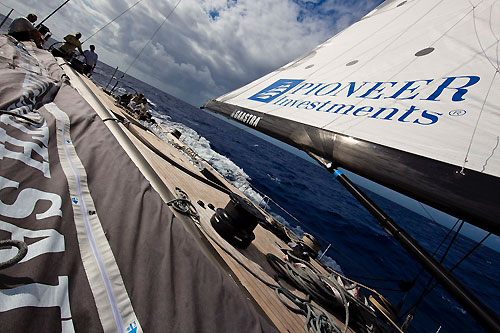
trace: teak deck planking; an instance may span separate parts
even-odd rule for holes
[[[228,243],[217,234],[210,224],[210,219],[215,212],[207,207],[210,202],[217,208],[224,208],[229,200],[229,196],[190,176],[163,159],[149,149],[132,134],[125,125],[121,125],[125,132],[160,177],[171,192],[175,194],[175,188],[179,187],[189,195],[200,216],[200,221],[208,232],[220,243],[261,278],[271,283],[275,283],[273,279],[274,271],[266,260],[265,254],[272,253],[279,257],[283,255],[280,248],[289,249],[287,245],[270,232],[258,225],[254,231],[256,238],[246,250],[238,250]],[[232,279],[236,279],[247,291],[280,332],[304,332],[305,317],[294,313],[286,308],[277,297],[274,290],[266,286],[249,273],[209,238],[207,238],[214,248],[233,273]],[[128,126],[135,126],[134,131],[138,132],[163,153],[188,169],[202,175],[194,165],[190,162],[190,158],[170,144],[165,142],[154,135],[130,123]],[[85,82],[99,98],[108,109],[126,117],[131,117],[124,110],[116,105],[113,99],[98,88],[88,78],[83,78]],[[206,162],[206,167],[234,192],[243,196],[243,194],[218,175]],[[184,147],[184,144],[169,133],[168,139]],[[205,205],[205,209],[196,203],[201,199]],[[339,326],[343,326],[339,320],[331,316]],[[293,290],[298,296],[303,296],[301,293]],[[179,213],[174,211],[177,216]]]

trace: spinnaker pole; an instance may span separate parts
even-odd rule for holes
[[[414,239],[402,228],[396,223],[344,174],[339,170],[333,167],[327,168],[334,176],[377,220],[384,230],[402,245],[408,253],[420,263],[479,323],[489,332],[500,332],[500,320],[497,315],[468,290],[444,267],[439,263]]]

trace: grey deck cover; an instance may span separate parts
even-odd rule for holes
[[[11,239],[24,240],[28,245],[28,256],[21,262],[0,272],[0,332],[42,332],[71,331],[88,332],[111,331],[136,332],[247,332],[270,331],[274,329],[257,312],[235,284],[208,259],[153,189],[93,110],[70,85],[50,53],[29,46],[17,45],[12,38],[0,34],[0,109],[38,119],[40,114],[45,121],[40,125],[33,125],[20,118],[5,114],[0,115],[0,240]],[[16,249],[0,249],[0,262],[15,255]]]

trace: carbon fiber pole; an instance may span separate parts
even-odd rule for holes
[[[384,230],[400,243],[406,250],[411,255],[458,301],[478,322],[482,326],[489,332],[500,332],[500,321],[497,315],[468,290],[444,267],[439,263],[413,238],[384,212],[338,169],[329,169],[337,180],[375,217]]]

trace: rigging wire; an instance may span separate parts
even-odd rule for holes
[[[455,228],[461,220],[459,219],[458,218],[454,225],[448,232],[437,247],[432,254],[433,257],[435,257],[441,247],[445,242],[451,234]],[[425,270],[422,266],[420,270],[417,274],[413,280],[415,282],[423,272]]]
[[[453,245],[464,224],[464,223],[463,219],[453,237],[448,245],[448,246],[440,261],[440,263],[444,263],[443,262],[447,255],[449,251]]]
[[[325,266],[327,270],[336,275],[342,277],[342,278],[359,286],[379,296],[383,296],[376,290],[386,290],[390,291],[401,292],[401,290],[394,289],[390,289],[382,287],[369,286],[364,284],[359,283],[359,282],[349,278],[332,268],[328,266]],[[364,279],[364,277],[352,275],[350,274],[348,275],[352,278],[359,278]],[[399,280],[386,280],[389,281],[399,282]],[[373,280],[377,280],[378,282],[378,279],[371,279]],[[380,279],[380,281],[385,281],[382,279]]]
[[[42,26],[44,22],[45,22],[53,15],[69,2],[71,0],[65,0],[60,6],[51,12],[48,16],[43,19],[42,20],[42,21],[37,24],[35,28],[38,29]]]
[[[465,164],[468,162],[468,158],[471,150],[472,144],[474,140],[479,124],[482,115],[487,101],[492,87],[494,83],[499,70],[497,69],[496,69],[484,99],[482,104],[481,109],[477,118],[474,129],[472,133],[471,137],[461,170],[459,172],[460,174],[464,175]]]
[[[414,313],[424,298],[436,288],[440,283],[436,282],[431,286],[433,280],[432,276],[427,283],[421,295],[415,304],[408,310],[403,314],[399,317],[402,318],[410,313]],[[487,235],[470,250],[456,263],[449,269],[450,274],[452,272],[462,263],[486,241],[492,233],[490,231]],[[455,235],[457,235],[459,230],[464,223],[462,220],[462,223]],[[442,259],[444,259],[444,255]]]
[[[422,294],[416,302],[404,313],[399,316],[400,319],[404,317],[412,319],[407,315],[411,313],[413,314],[416,310],[421,301],[420,298],[423,299],[425,291],[429,288],[432,282],[433,278],[431,277],[425,286],[423,290]],[[422,266],[419,271],[411,282],[411,286],[402,298],[398,307],[401,308],[407,297],[411,289],[415,286],[416,282],[425,270]],[[454,225],[448,232],[436,248],[432,254],[433,257],[435,257],[439,250],[445,242],[449,237],[455,228],[461,220],[458,218]],[[426,209],[422,206],[424,210]]]
[[[473,18],[474,30],[476,37],[478,43],[482,51],[484,56],[489,63],[491,64],[495,71],[499,71],[498,65],[499,64],[495,65],[490,59],[486,53],[486,51],[481,42],[477,28],[476,15],[476,10],[477,4],[475,7],[471,2],[470,4],[470,0],[469,1],[470,5],[471,3],[472,9],[472,14]],[[496,40],[497,38],[497,44],[496,42],[497,46],[499,42],[499,39],[495,36]],[[491,19],[491,11],[490,13],[490,21]],[[497,63],[498,63],[498,59],[497,58]],[[491,20],[490,23],[491,25]]]
[[[460,231],[464,224],[464,223],[463,219],[462,221],[454,234],[454,235],[439,262],[441,264],[442,264],[448,253],[455,241]],[[433,277],[431,276],[426,285],[426,286],[423,290],[422,294],[412,308],[416,309],[423,299],[430,291],[428,291],[433,280]],[[434,256],[436,255],[438,250],[451,233],[451,232],[460,220],[457,220],[457,221],[454,226],[446,236],[445,238],[438,247],[433,255]]]
[[[486,167],[487,166],[489,161],[493,156],[495,152],[499,146],[500,142],[500,136],[497,136],[496,144],[493,148],[491,153],[485,161],[482,167],[481,172],[482,174],[485,171]]]
[[[469,252],[465,254],[463,258],[462,258],[448,270],[451,272],[452,272],[464,261],[480,246],[481,246],[492,233],[490,231],[485,237],[472,248]],[[429,293],[439,284],[437,283],[435,283],[430,290]]]
[[[497,41],[497,45],[499,45],[500,43],[500,39],[496,34],[492,26],[493,18],[492,20],[493,11],[494,13],[493,7],[495,4],[494,2],[490,8],[490,11],[489,24],[492,35],[494,36]],[[500,68],[500,62],[499,51],[498,47],[496,48],[497,68]]]
[[[422,208],[426,213],[431,220],[435,223],[438,224],[436,220],[434,218],[426,208],[422,202],[418,201],[418,202]]]
[[[116,17],[99,29],[82,42],[80,43],[83,44],[94,36],[98,33],[104,29],[109,25],[115,21],[138,4],[144,0],[138,0],[138,1],[124,11]]]
[[[459,219],[458,218],[454,225],[448,232],[441,242],[438,246],[433,253],[433,256],[435,256],[441,247],[451,234],[455,228],[461,220]]]
[[[7,8],[14,10],[12,11],[14,12],[19,14],[20,15],[24,15],[15,9],[11,7],[6,5],[2,2],[0,2],[0,4]]]
[[[381,287],[377,287],[373,286],[371,287],[373,288],[381,290],[396,291],[400,292],[402,291],[406,293],[402,299],[402,303],[409,292],[425,269],[422,266],[419,271],[411,281],[406,281],[399,279],[384,279],[370,278],[362,276],[349,274],[351,277],[358,278],[371,281],[394,282],[398,282],[400,285],[398,290]],[[432,256],[435,256],[441,247],[445,242],[460,221],[460,219],[458,219],[437,247],[432,254]],[[432,220],[437,223],[421,203],[419,202],[422,207],[429,215]]]
[[[188,169],[184,167],[162,152],[152,144],[132,126],[126,126],[132,134],[147,147],[150,149],[161,158],[173,165],[180,170],[198,180],[224,193],[229,194],[232,192],[228,189],[223,187]]]
[[[361,285],[357,282],[359,285],[364,287],[371,291],[371,289],[376,290],[380,290],[396,292],[403,292],[407,293],[411,288],[414,284],[413,280],[411,281],[407,281],[399,279],[389,279],[373,278],[369,278],[364,276],[349,274],[350,277],[363,280],[383,282],[398,283],[398,289],[381,286],[371,285],[371,283],[369,287]],[[326,265],[326,267],[330,269],[332,268]]]
[[[490,59],[486,53],[486,51],[481,43],[481,40],[478,33],[476,21],[476,13],[475,9],[477,6],[473,5],[470,0],[469,1],[470,6],[471,4],[472,10],[473,22],[474,26],[474,30],[476,37],[478,43],[486,60],[490,63],[495,71],[491,82],[485,97],[474,128],[467,150],[462,167],[459,173],[463,175],[466,163],[468,162],[468,158],[477,129],[487,101],[492,87],[496,77],[500,69],[498,65],[499,64],[498,53],[498,47],[496,48],[497,56],[497,64],[495,65]],[[490,28],[494,36],[497,41],[497,46],[500,41],[491,28],[491,17],[493,10],[490,10]]]
[[[172,14],[178,6],[182,1],[183,0],[179,0],[175,6],[174,6],[170,12],[165,18],[164,20],[156,30],[151,37],[147,42],[136,56],[132,62],[128,67],[123,74],[121,78],[123,78],[128,71],[139,57],[145,49],[151,42],[155,36],[159,31],[164,24]]]
[[[214,188],[223,192],[229,194],[227,189],[221,187],[216,184],[206,180],[205,178],[201,178],[195,174],[184,168],[161,152],[152,145],[146,140],[136,131],[133,128],[126,125],[129,130],[142,142],[160,157],[168,161],[182,171],[188,173],[192,176],[201,181],[213,187]],[[281,209],[292,217],[298,222],[306,228],[311,229],[296,218],[282,207],[276,203],[270,198],[262,192],[257,189],[252,185],[250,186],[257,192],[265,196],[274,203]],[[352,261],[350,257],[346,255],[339,250],[335,249],[337,251],[336,253],[340,254],[349,260],[357,265],[362,269],[369,273],[364,266],[360,264],[355,261]],[[379,278],[381,279],[370,279],[372,280],[394,282],[403,283],[407,281],[386,279]],[[401,289],[397,290],[383,287],[373,287],[369,290],[376,288],[383,290],[386,290],[399,292],[403,291]],[[109,118],[102,121],[118,120],[114,118]],[[320,237],[319,238],[325,242],[328,242]],[[369,280],[369,278],[365,278]]]
[[[301,221],[296,217],[285,209],[285,208],[281,206],[275,201],[264,193],[255,187],[254,185],[250,184],[251,188],[257,192],[262,195],[267,199],[267,203],[270,201],[275,205],[282,211],[292,218],[311,234],[312,234],[325,244],[329,244],[336,252],[348,260],[369,275],[370,273],[364,265],[359,264],[356,260],[352,260],[352,258],[344,253],[334,246],[332,246],[330,241],[327,240],[320,235],[317,235],[312,228]],[[385,279],[380,279],[383,280]]]

